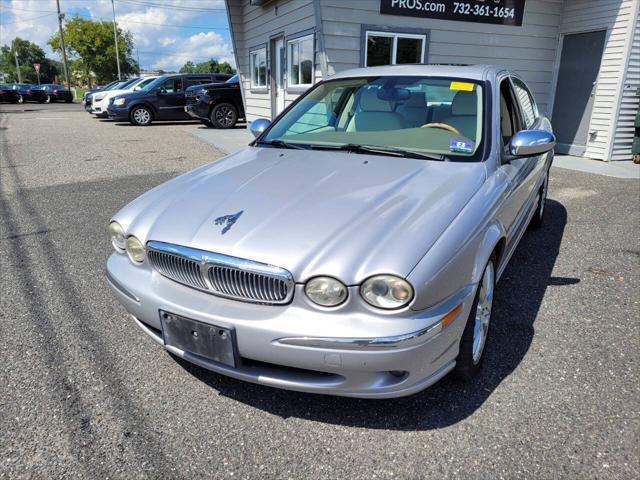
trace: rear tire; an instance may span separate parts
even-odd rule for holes
[[[489,334],[496,279],[496,255],[492,254],[486,265],[481,279],[477,287],[475,297],[460,342],[459,351],[454,372],[456,377],[464,381],[469,381],[477,375],[481,368],[485,355],[487,338]]]
[[[130,121],[133,125],[140,126],[147,126],[151,124],[153,120],[152,112],[149,108],[142,106],[138,106],[133,108],[130,114]]]
[[[234,105],[227,103],[220,103],[213,108],[210,115],[210,119],[212,124],[215,128],[224,129],[232,128],[236,125],[238,118],[237,110]]]

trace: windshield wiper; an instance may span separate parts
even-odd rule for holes
[[[276,139],[275,140],[265,141],[259,141],[255,144],[260,145],[268,145],[276,147],[291,149],[307,150],[308,148],[295,144],[286,142],[282,140]]]
[[[324,149],[329,150],[337,150],[358,153],[385,155],[417,159],[430,160],[444,161],[445,159],[444,155],[432,154],[427,154],[409,150],[406,150],[394,147],[383,147],[355,144],[352,143],[338,146],[328,145],[311,145],[310,148],[320,150]]]

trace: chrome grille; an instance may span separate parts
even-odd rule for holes
[[[262,304],[285,304],[291,300],[294,290],[294,282],[290,273],[284,269],[265,264],[162,242],[150,241],[147,245],[147,257],[154,269],[164,276],[184,285],[222,297]]]

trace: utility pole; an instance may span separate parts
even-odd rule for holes
[[[121,80],[121,73],[119,57],[118,41],[117,34],[116,22],[115,11],[114,0],[111,0],[112,5],[113,17],[114,38],[116,55],[117,64],[118,76],[118,80]]]
[[[18,55],[17,50],[15,44],[15,40],[13,44],[14,55],[16,67],[18,82],[18,83],[22,83],[20,70],[19,67]]]
[[[70,90],[71,82],[71,78],[70,78],[68,66],[63,32],[62,21],[64,18],[64,14],[60,10],[60,5],[59,0],[56,0],[57,5],[58,19],[59,26],[60,40],[63,58],[63,62],[66,80],[67,80],[67,89]]]

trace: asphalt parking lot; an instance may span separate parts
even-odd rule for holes
[[[640,331],[639,181],[604,177],[553,168],[545,228],[526,234],[498,287],[493,324],[483,375],[467,385],[448,378],[416,396],[395,400],[367,401],[288,392],[239,382],[174,359],[141,332],[111,295],[104,279],[104,263],[112,250],[105,230],[111,214],[141,193],[178,174],[222,156],[220,152],[188,133],[199,124],[157,124],[143,128],[92,119],[77,105],[0,105],[0,294],[0,478],[374,478],[640,478]]]

